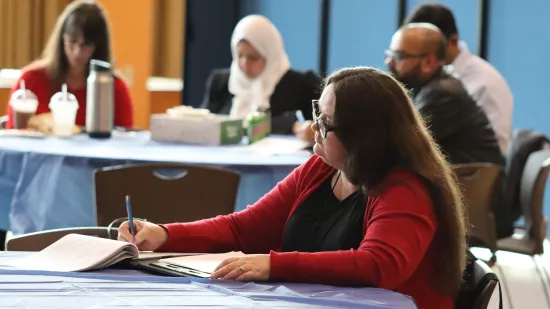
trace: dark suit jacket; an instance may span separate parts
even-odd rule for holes
[[[311,71],[303,72],[296,71],[291,69],[283,76],[275,88],[270,100],[270,105],[272,120],[272,133],[279,134],[292,134],[292,126],[296,120],[295,113],[297,110],[301,110],[306,120],[312,120],[312,105],[311,100],[320,98],[320,93],[321,79]],[[208,109],[213,113],[220,114],[229,114],[231,109],[233,96],[228,90],[229,74],[229,69],[217,69],[212,71],[207,81],[205,89],[205,95],[201,107]]]
[[[503,160],[496,136],[486,115],[467,92],[460,80],[443,70],[434,76],[423,86],[412,91],[415,105],[425,120],[428,127],[432,134],[451,164],[482,162],[493,163],[503,165]]]

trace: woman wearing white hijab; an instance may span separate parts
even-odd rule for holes
[[[216,114],[228,114],[235,117],[244,118],[251,112],[258,109],[265,110],[269,109],[272,116],[272,133],[281,134],[291,134],[296,121],[296,111],[301,110],[306,120],[312,118],[312,109],[311,100],[319,98],[319,93],[320,78],[311,72],[299,72],[291,69],[289,60],[285,50],[282,38],[278,30],[266,17],[259,15],[249,15],[240,20],[234,30],[231,41],[233,60],[229,69],[218,69],[211,72],[206,85],[205,97],[201,106]]]

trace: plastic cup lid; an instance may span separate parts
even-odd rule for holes
[[[11,95],[10,100],[22,100],[26,99],[31,100],[37,100],[37,98],[36,96],[31,90],[27,89],[18,89]]]
[[[31,91],[27,89],[17,89],[12,95],[9,102],[10,106],[15,110],[19,112],[23,112],[34,113],[38,106],[38,101],[36,95]]]
[[[79,104],[75,96],[71,93],[68,93],[58,92],[51,97],[49,105],[50,109],[63,108],[78,108]]]

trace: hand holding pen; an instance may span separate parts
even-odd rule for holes
[[[119,227],[118,236],[118,240],[133,243],[137,246],[140,251],[152,251],[156,250],[166,243],[168,239],[168,234],[165,229],[158,225],[152,223],[139,220],[133,220],[133,216],[131,204],[129,196],[126,196],[126,205],[128,217],[128,221],[123,222]]]
[[[294,125],[292,129],[293,133],[301,140],[308,143],[313,144],[314,135],[314,131],[311,127],[313,122],[310,120],[305,120],[303,113],[299,110],[296,111],[296,116],[297,120]]]
[[[128,218],[129,226],[132,236],[135,236],[136,234],[135,227],[134,223],[132,210],[131,205],[130,198],[127,194],[125,198],[126,202],[127,218]]]

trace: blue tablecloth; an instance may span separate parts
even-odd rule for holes
[[[152,162],[172,162],[218,166],[232,169],[242,173],[236,205],[236,210],[240,210],[255,202],[296,167],[306,161],[310,155],[304,152],[296,153],[268,153],[250,149],[243,146],[206,146],[156,142],[149,139],[149,134],[145,133],[115,136],[106,140],[97,140],[81,135],[66,139],[52,137],[44,138],[0,137],[0,229],[8,229],[17,234],[58,228],[96,225],[93,201],[93,173],[95,168],[129,163]],[[289,141],[295,137],[273,136],[273,140]]]
[[[9,270],[0,266],[0,307],[19,308],[149,308],[172,308],[176,307],[197,308],[297,308],[320,309],[324,308],[359,309],[415,309],[416,305],[410,297],[387,290],[371,288],[351,288],[312,284],[280,283],[245,283],[230,281],[152,276],[136,270],[106,269],[101,271],[80,273],[60,273],[37,271]],[[25,253],[9,252],[0,252],[0,265],[11,258],[21,257]]]

